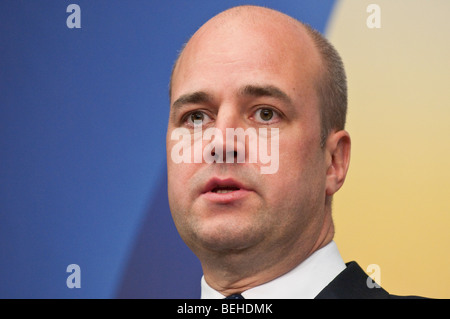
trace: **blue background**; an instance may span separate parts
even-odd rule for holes
[[[180,239],[173,224],[167,202],[165,136],[169,109],[168,86],[172,65],[182,44],[207,20],[224,9],[241,4],[258,4],[277,9],[310,24],[323,33],[335,1],[296,0],[288,1],[205,1],[195,0],[146,1],[82,1],[25,1],[7,0],[0,2],[0,298],[198,298],[200,293],[201,268],[199,262]],[[81,9],[81,29],[69,29],[66,25],[67,5],[77,3]],[[66,287],[67,266],[74,263],[81,267],[81,289]]]

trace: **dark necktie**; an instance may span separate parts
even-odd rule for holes
[[[229,296],[228,296],[225,298],[223,299],[246,299],[240,294],[233,294]]]

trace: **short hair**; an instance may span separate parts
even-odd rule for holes
[[[318,31],[313,28],[309,25],[292,18],[304,26],[307,33],[311,38],[321,57],[324,68],[319,76],[316,86],[317,92],[319,99],[319,110],[321,123],[320,138],[320,145],[324,148],[329,133],[333,130],[343,130],[345,127],[348,101],[347,94],[347,80],[343,62],[339,54],[332,44]],[[184,49],[187,43],[187,41],[181,49],[175,62],[172,69],[169,85],[169,99],[171,96],[172,80],[175,68]]]
[[[306,24],[302,23],[308,34],[312,39],[321,56],[324,67],[325,68],[319,77],[317,85],[317,92],[319,97],[321,121],[321,145],[324,146],[329,133],[333,130],[343,130],[345,127],[348,101],[347,94],[347,80],[343,62],[339,54],[332,44],[318,31]]]

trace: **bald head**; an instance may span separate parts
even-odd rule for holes
[[[297,69],[300,76],[308,76],[309,85],[313,85],[317,96],[321,122],[321,144],[324,145],[328,133],[333,130],[342,130],[345,126],[347,103],[347,89],[345,72],[341,58],[334,48],[320,33],[309,26],[281,12],[267,8],[255,6],[238,6],[224,11],[207,21],[190,39],[185,45],[173,67],[170,85],[169,97],[173,100],[173,90],[178,81],[186,81],[192,71],[184,65],[192,65],[197,56],[206,49],[205,44],[210,48],[214,47],[215,58],[211,54],[210,59],[219,59],[227,52],[232,51],[239,59],[239,51],[243,49],[242,44],[251,42],[255,44],[248,49],[264,57],[269,61],[274,55],[283,60],[287,70]],[[271,67],[270,62],[263,67]],[[183,68],[185,72],[178,72]],[[299,77],[298,81],[305,81]]]

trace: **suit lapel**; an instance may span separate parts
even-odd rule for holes
[[[360,267],[356,262],[351,262],[346,264],[347,268],[343,271],[319,293],[315,299],[385,299],[390,297],[388,292],[381,288],[369,288],[367,285],[367,280],[368,276]]]

